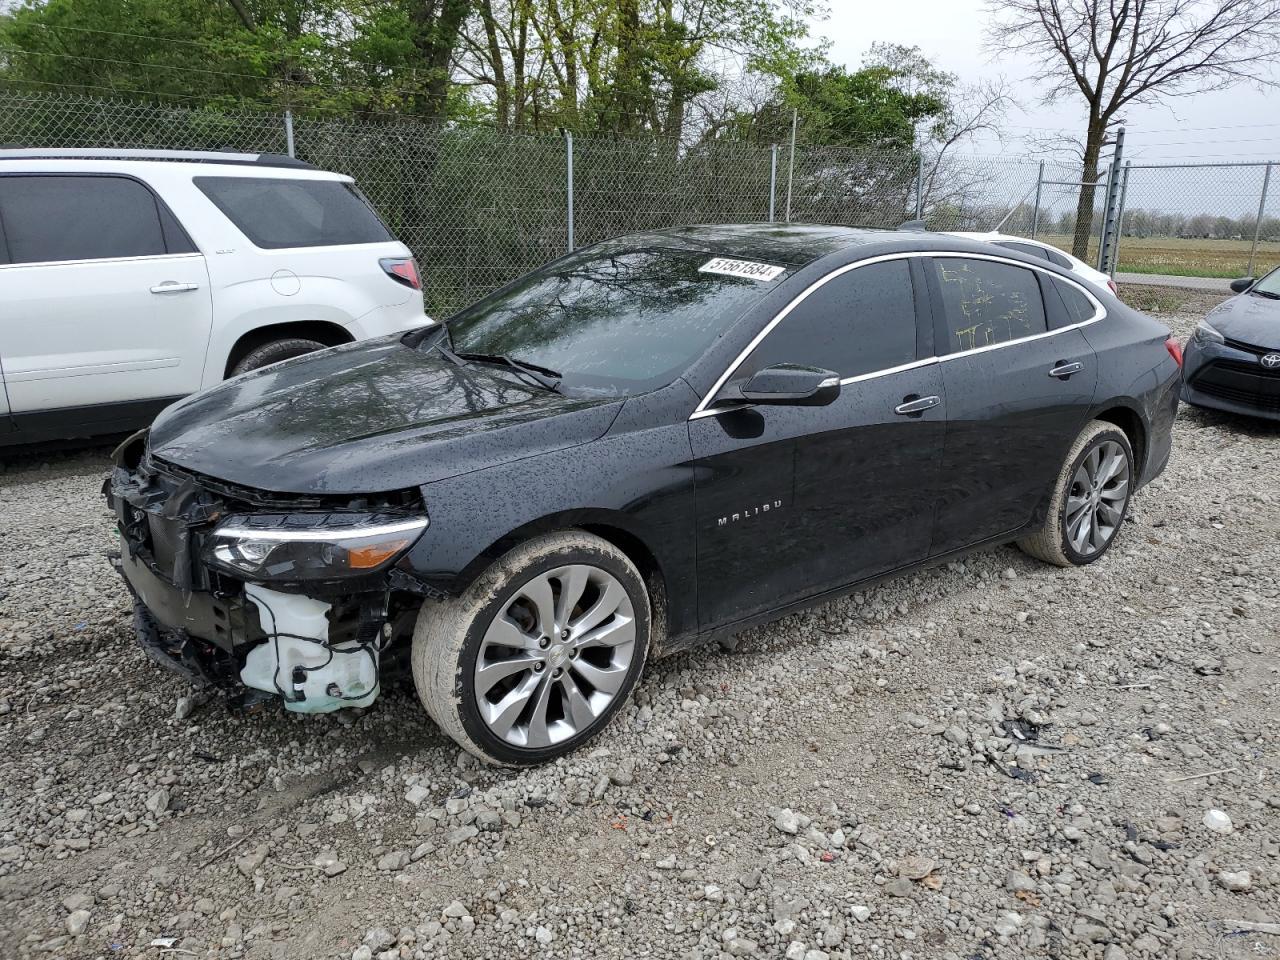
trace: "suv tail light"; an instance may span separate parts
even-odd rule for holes
[[[1183,367],[1183,354],[1181,345],[1175,337],[1171,336],[1165,340],[1165,347],[1180,369]]]
[[[421,281],[418,266],[414,258],[382,258],[379,262],[383,270],[394,280],[416,290],[421,290]]]
[[[1113,294],[1118,296],[1118,288],[1114,280],[1115,279],[1108,278],[1107,285]]]

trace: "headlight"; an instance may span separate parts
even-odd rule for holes
[[[1224,342],[1224,336],[1220,333],[1206,321],[1201,321],[1197,326],[1193,334],[1193,338],[1199,343],[1203,344],[1208,343],[1216,343],[1220,344]]]
[[[428,518],[366,513],[319,513],[315,514],[261,514],[228,516],[209,536],[203,551],[207,561],[219,568],[252,580],[321,580],[369,574],[381,568],[412,545],[428,525]]]

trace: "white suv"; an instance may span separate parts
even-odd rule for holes
[[[418,268],[407,247],[395,239],[348,178],[287,157],[255,154],[142,151],[0,149],[0,445],[117,432],[145,424],[166,404],[225,378],[324,347],[403,331],[426,324]]]

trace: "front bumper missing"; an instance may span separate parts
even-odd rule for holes
[[[222,514],[244,506],[186,477],[172,477],[158,469],[117,467],[103,491],[120,524],[121,552],[110,559],[135,599],[135,637],[148,658],[199,686],[210,686],[238,694],[245,704],[279,695],[290,711],[321,712],[370,705],[379,693],[379,657],[387,642],[392,578],[322,588],[323,598],[305,595],[298,587],[246,583],[206,566],[200,559],[202,538]]]
[[[134,583],[145,583],[150,572],[134,564],[133,579],[124,571],[129,559],[114,554],[109,559],[112,565],[120,574],[133,596],[135,637],[143,652],[157,664],[198,686],[212,686],[233,691],[239,687],[239,665],[234,654],[202,639],[193,636],[184,628],[161,625]],[[148,590],[154,598],[158,595],[156,590]]]

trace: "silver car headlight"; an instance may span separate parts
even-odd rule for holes
[[[427,516],[412,517],[373,513],[300,513],[296,514],[248,514],[227,516],[206,540],[203,552],[205,560],[215,567],[249,580],[286,581],[325,580],[376,573],[402,554],[420,537],[429,524]]]
[[[1206,321],[1202,320],[1197,326],[1193,333],[1193,339],[1201,344],[1215,343],[1220,344],[1224,342],[1224,336]]]

